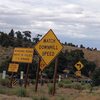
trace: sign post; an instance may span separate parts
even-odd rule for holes
[[[47,68],[47,64],[43,61],[42,57],[40,63],[41,76],[41,85],[42,87],[44,82],[42,73],[45,68],[46,66]]]
[[[78,78],[81,77],[81,70],[84,66],[79,60],[75,65],[74,67],[78,70],[75,72],[75,74]]]
[[[39,72],[40,62],[40,58],[39,56],[38,68],[37,66],[36,78],[35,88],[35,92],[37,92],[38,84],[39,76]]]
[[[46,64],[47,65],[49,65],[56,57],[61,51],[63,48],[63,47],[60,42],[57,38],[53,31],[51,29],[46,33],[48,34],[45,34],[43,38],[36,44],[35,48],[38,53]],[[55,63],[55,67],[54,80],[54,89],[53,96],[55,92],[55,84],[56,80],[57,68],[57,64],[56,65]],[[57,62],[57,61],[56,59],[56,64]]]
[[[15,48],[14,51],[12,59],[13,62],[19,62],[24,63],[28,63],[26,74],[25,79],[25,83],[24,87],[26,88],[27,84],[28,73],[29,69],[29,63],[32,63],[33,53],[33,48]]]
[[[57,71],[58,62],[58,58],[57,56],[55,63],[55,68],[54,72],[53,85],[53,91],[52,95],[56,94],[55,93],[56,87],[56,83]]]
[[[29,68],[29,64],[28,64],[26,72],[25,81],[24,87],[26,88],[27,87],[27,83],[28,75]]]
[[[12,73],[11,75],[10,84],[11,89],[12,88],[13,76],[13,74],[17,72],[19,67],[19,64],[11,63],[9,65],[8,71]]]
[[[12,88],[13,78],[13,73],[12,71],[10,82],[10,88]]]

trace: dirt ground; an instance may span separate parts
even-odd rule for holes
[[[26,98],[22,97],[13,96],[1,95],[0,93],[0,100],[33,100],[30,98],[28,98],[24,97]]]
[[[82,93],[78,95],[77,93],[73,94],[72,92],[68,97],[68,93],[67,95],[67,99],[65,95],[65,99],[63,100],[100,100],[100,95],[98,95],[94,94],[94,95],[91,94],[87,95],[89,94],[85,94],[83,93],[82,95]],[[32,98],[28,97],[22,97],[12,96],[4,95],[0,94],[0,100],[32,100]],[[52,96],[48,98],[50,99],[48,100],[60,100],[58,95],[57,99],[56,97],[55,99],[56,96]],[[66,92],[68,92],[67,90]]]
[[[33,92],[32,91],[29,95],[29,97],[18,97],[14,95],[8,95],[10,94],[3,95],[5,94],[0,94],[0,100],[32,100],[32,96],[36,96],[39,97],[44,96],[48,98],[48,100],[100,100],[100,90],[95,90],[91,93],[90,94],[89,90],[80,90],[65,88],[58,88],[57,86],[56,93],[54,96],[48,94],[48,89],[46,85],[43,86],[42,87],[40,86],[39,85],[38,89],[37,93]],[[33,89],[33,87],[28,87],[27,90],[29,91]],[[60,99],[63,98],[65,99]]]

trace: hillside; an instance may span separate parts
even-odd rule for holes
[[[100,68],[100,51],[92,51],[82,48],[74,47],[68,46],[64,46],[64,47],[63,51],[68,50],[69,51],[77,49],[82,50],[83,50],[84,54],[84,57],[89,61],[94,61],[98,68],[99,66]]]
[[[12,48],[12,47],[7,48],[0,46],[0,64],[12,56],[13,49]]]
[[[83,50],[85,58],[89,61],[94,61],[96,63],[97,67],[100,67],[100,51],[92,51],[82,48],[74,47],[68,46],[64,46],[63,51],[68,50],[69,51],[77,49]],[[13,48],[11,47],[7,48],[3,47],[0,46],[0,64],[8,58],[12,56]]]

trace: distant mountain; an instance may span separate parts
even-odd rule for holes
[[[13,48],[12,47],[8,47],[8,48],[0,46],[0,64],[6,60],[10,58],[11,58],[13,52]]]

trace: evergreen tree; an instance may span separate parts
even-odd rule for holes
[[[14,30],[12,28],[10,32],[9,31],[9,36],[14,37]]]
[[[18,39],[23,39],[23,36],[20,31],[18,31],[14,33],[16,34]]]

